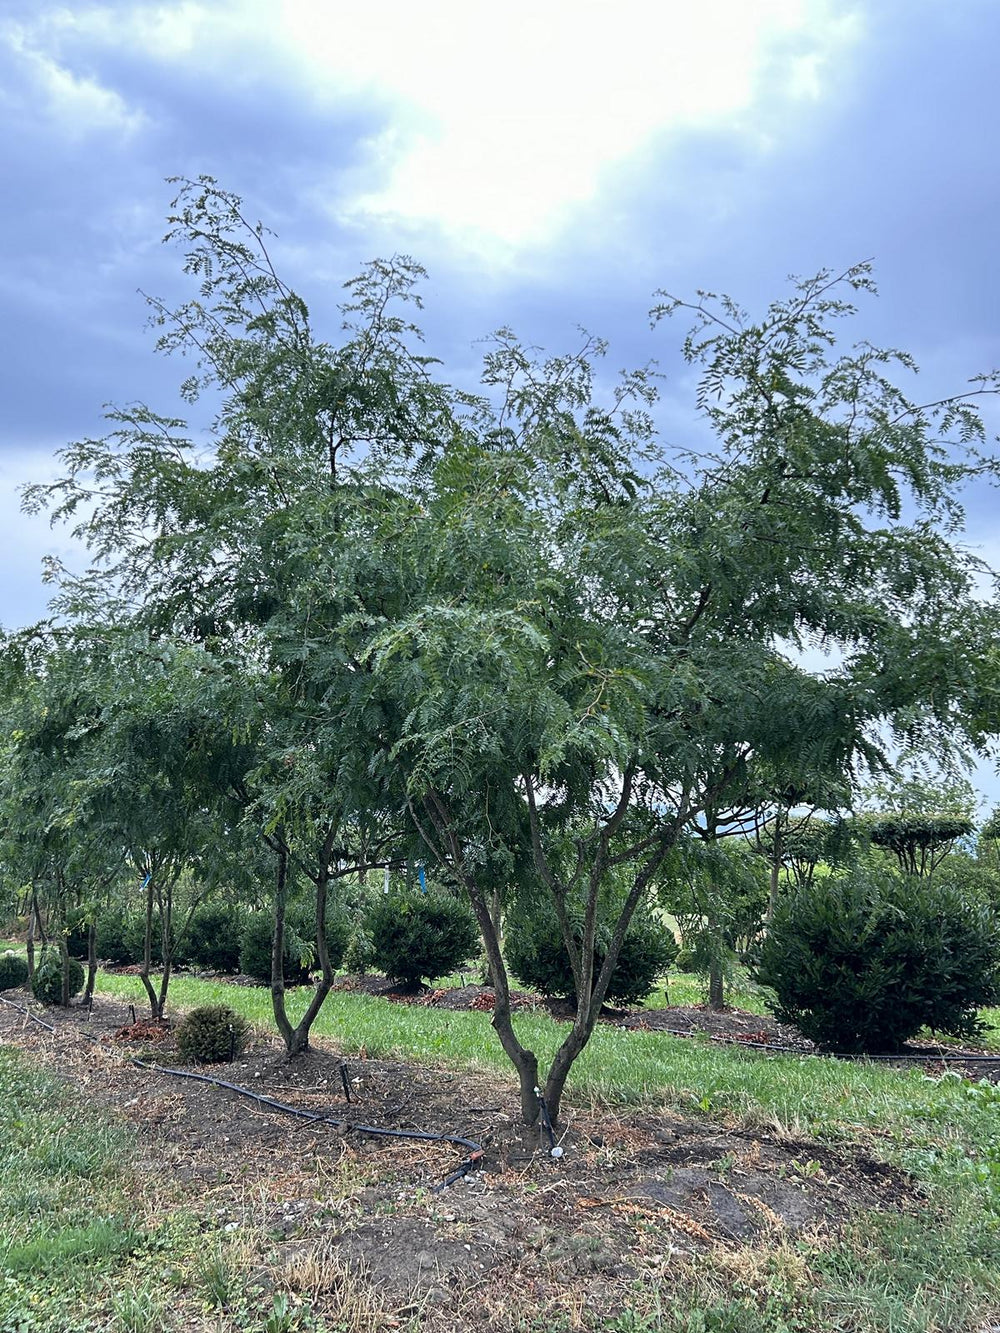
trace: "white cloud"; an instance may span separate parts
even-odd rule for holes
[[[129,136],[144,125],[146,118],[139,110],[130,107],[116,91],[103,86],[93,78],[75,72],[36,45],[33,36],[22,26],[10,24],[0,30],[0,43],[8,46],[32,86],[33,105],[44,110],[58,125],[68,139],[80,139],[94,132],[111,132]]]
[[[357,5],[320,0],[190,0],[176,4],[57,10],[38,22],[54,43],[75,39],[132,50],[209,73],[221,89],[266,74],[318,106],[357,103],[385,114],[385,131],[368,145],[378,184],[350,201],[342,220],[390,222],[404,227],[429,223],[467,242],[500,249],[548,239],[563,227],[575,209],[596,195],[607,172],[665,133],[726,125],[767,145],[774,128],[766,123],[768,108],[821,98],[833,65],[862,34],[854,12],[830,0],[720,0],[652,5],[640,0],[509,0],[502,8],[464,0],[435,0],[425,5],[383,0]],[[98,111],[100,90],[88,90]]]

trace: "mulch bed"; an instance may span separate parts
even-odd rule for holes
[[[835,1231],[859,1209],[906,1210],[927,1207],[912,1179],[858,1147],[835,1147],[773,1131],[646,1109],[615,1113],[569,1108],[558,1136],[564,1155],[554,1160],[543,1135],[519,1123],[513,1081],[407,1063],[340,1056],[327,1042],[289,1061],[277,1041],[258,1038],[244,1058],[200,1071],[345,1123],[339,1127],[291,1118],[222,1088],[140,1068],[123,1058],[134,1053],[172,1068],[180,1063],[170,1026],[133,1020],[126,1004],[99,996],[91,1008],[35,1010],[58,1030],[50,1034],[7,1005],[0,1005],[0,1041],[18,1048],[72,1084],[86,1100],[135,1125],[139,1176],[180,1191],[188,1208],[199,1210],[207,1230],[261,1234],[259,1283],[305,1293],[324,1310],[318,1275],[334,1263],[369,1283],[368,1295],[399,1311],[418,1298],[433,1328],[523,1328],[526,1311],[563,1311],[569,1298],[614,1315],[637,1280],[668,1277],[678,1258],[708,1249],[768,1245],[797,1237],[807,1244]],[[442,1192],[433,1191],[469,1154],[452,1144],[369,1137],[350,1128],[358,1124],[459,1135],[483,1144],[485,1155],[468,1174]],[[7,998],[28,1006],[26,992],[9,992]]]

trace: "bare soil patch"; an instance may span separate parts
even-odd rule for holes
[[[129,1033],[127,1005],[99,996],[92,1009],[44,1010],[54,1035],[0,1004],[0,1037],[65,1078],[89,1100],[136,1125],[139,1173],[175,1189],[184,1206],[196,1210],[206,1231],[242,1241],[253,1283],[265,1294],[276,1287],[307,1296],[317,1313],[337,1313],[338,1303],[368,1301],[372,1320],[420,1309],[431,1327],[515,1327],[526,1311],[571,1314],[575,1307],[614,1312],[635,1281],[667,1274],[694,1251],[780,1244],[798,1238],[820,1243],[860,1209],[908,1209],[921,1204],[911,1178],[858,1149],[829,1146],[672,1114],[570,1110],[560,1136],[563,1157],[553,1160],[538,1132],[518,1123],[512,1085],[484,1075],[467,1075],[416,1065],[342,1057],[325,1044],[290,1062],[275,1043],[260,1039],[242,1060],[200,1071],[347,1124],[340,1127],[293,1119],[225,1089],[136,1067],[125,1058],[133,1050],[166,1066],[179,1061],[171,1034]],[[350,1127],[360,1125],[461,1135],[484,1145],[484,1156],[468,1174],[444,1191],[434,1190],[469,1153],[453,1144],[369,1137]],[[24,992],[7,997],[26,1005]]]

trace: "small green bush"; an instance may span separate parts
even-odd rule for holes
[[[673,964],[674,968],[680,973],[692,974],[698,972],[698,961],[692,948],[685,944],[680,947]]]
[[[178,1049],[183,1060],[189,1063],[219,1063],[231,1060],[245,1051],[249,1043],[251,1028],[247,1020],[226,1005],[211,1005],[195,1009],[184,1018],[177,1030]]]
[[[352,934],[342,961],[343,968],[349,973],[359,975],[369,972],[375,965],[374,945],[370,934],[363,923],[357,926]]]
[[[26,959],[16,954],[7,952],[0,955],[0,992],[22,986],[28,981],[28,967]]]
[[[88,954],[88,945],[89,925],[85,920],[79,919],[71,923],[67,936],[67,950],[70,956],[81,961],[86,961]]]
[[[239,968],[241,972],[263,983],[271,983],[271,965],[273,920],[269,911],[259,910],[247,913],[242,926],[240,936]],[[301,984],[308,980],[308,967],[302,964],[303,953],[307,953],[306,943],[297,932],[290,920],[286,920],[284,956],[284,971],[286,984]]]
[[[945,883],[870,871],[816,881],[781,903],[760,951],[756,980],[774,990],[773,1013],[825,1049],[877,1053],[894,1051],[925,1027],[961,1038],[975,1038],[983,1029],[975,1011],[1000,999],[1000,934],[996,917],[988,906]]]
[[[119,906],[110,906],[100,912],[97,922],[96,943],[97,957],[103,961],[118,965],[134,965],[142,962],[144,950],[145,920],[143,912]],[[155,967],[162,964],[162,953],[159,920],[154,916],[151,944],[151,962]]]
[[[47,1005],[58,1005],[62,1004],[63,988],[63,974],[62,965],[59,955],[52,952],[44,954],[32,977],[31,985],[34,996],[40,1002]],[[83,989],[85,976],[83,967],[76,959],[68,958],[69,994],[70,999]]]
[[[244,916],[236,905],[222,903],[208,903],[196,909],[182,941],[178,962],[225,973],[235,973],[240,967],[241,933]]]
[[[370,911],[365,924],[370,935],[374,965],[394,982],[411,985],[450,973],[464,964],[476,953],[479,943],[478,929],[471,911],[462,901],[438,892],[404,891],[380,898]]]
[[[326,921],[326,943],[331,965],[334,971],[341,966],[352,934],[352,923],[346,911],[338,901],[331,898],[327,902]],[[298,939],[302,942],[302,952],[308,959],[312,968],[317,969],[315,938],[315,902],[297,903],[288,915]]]
[[[575,1000],[575,981],[554,909],[548,897],[540,893],[529,902],[518,901],[507,917],[505,951],[510,970],[521,984],[548,997]],[[606,999],[628,1004],[638,1004],[649,994],[677,956],[678,948],[672,933],[666,925],[651,914],[640,910],[629,925],[606,995]],[[599,924],[595,948],[595,978],[603,963],[615,916],[609,912],[605,924]],[[572,913],[577,941],[582,938],[582,920],[577,913]]]
[[[286,984],[307,984],[315,962],[316,948],[314,938],[315,923],[314,907],[296,903],[286,914],[285,930],[284,969]],[[255,911],[246,914],[240,934],[239,968],[243,973],[265,983],[270,983],[273,920],[269,911]],[[331,965],[335,969],[340,966],[350,938],[350,922],[338,903],[330,903],[327,914],[326,939]]]

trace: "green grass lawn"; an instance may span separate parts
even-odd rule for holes
[[[139,1189],[132,1169],[135,1146],[134,1132],[87,1109],[62,1082],[38,1071],[20,1054],[0,1046],[0,1328],[5,1333],[71,1333],[98,1328],[154,1333],[169,1303],[178,1300],[170,1278],[178,1263],[194,1258],[202,1244],[193,1219],[165,1208],[159,1217],[147,1190]]]
[[[764,1056],[692,1040],[601,1027],[579,1063],[572,1094],[578,1100],[666,1103],[694,1115],[736,1117],[741,1123],[858,1143],[909,1168],[926,1183],[927,1202],[915,1211],[867,1217],[836,1242],[763,1248],[751,1273],[731,1270],[726,1254],[696,1255],[683,1271],[679,1290],[637,1289],[628,1312],[608,1333],[803,1333],[815,1329],[948,1333],[981,1328],[1000,1280],[1000,1151],[996,1143],[1000,1090],[954,1078],[933,1081],[916,1072],[824,1059]],[[141,1223],[130,1193],[129,1149],[117,1131],[84,1114],[69,1115],[65,1095],[10,1056],[3,1056],[0,1194],[4,1233],[18,1236],[3,1254],[0,1328],[20,1330],[89,1328],[78,1312],[102,1293],[113,1330],[174,1327],[165,1314],[171,1301],[170,1265],[154,1268],[163,1235]],[[331,995],[316,1031],[345,1050],[491,1071],[511,1077],[486,1015],[395,1005],[355,992]],[[174,1010],[224,1000],[270,1031],[269,992],[178,976],[171,987]],[[564,1029],[546,1014],[521,1015],[521,1036],[549,1055]],[[101,975],[100,992],[141,1008],[141,993],[135,977]],[[169,1222],[171,1246],[189,1246],[193,1220],[181,1209]],[[307,991],[289,997],[293,1013],[305,1003]],[[88,1200],[100,1193],[100,1216],[93,1215]]]
[[[668,1105],[687,1114],[858,1145],[911,1171],[923,1184],[924,1200],[902,1212],[865,1215],[835,1240],[823,1236],[748,1250],[696,1253],[683,1262],[672,1285],[644,1284],[634,1290],[619,1321],[600,1326],[609,1333],[805,1333],[823,1329],[876,1333],[974,1333],[1000,1315],[1000,1144],[1000,1088],[860,1062],[764,1055],[706,1042],[602,1026],[577,1064],[569,1103]],[[91,1327],[139,1331],[194,1326],[171,1322],[171,1266],[157,1259],[163,1234],[139,1217],[131,1185],[129,1149],[118,1132],[86,1114],[69,1113],[64,1095],[18,1060],[0,1052],[0,1219],[15,1238],[0,1254],[0,1329],[18,1333]],[[335,992],[320,1015],[315,1033],[345,1051],[491,1072],[515,1086],[486,1014],[400,1005],[354,992]],[[273,1031],[269,991],[204,981],[181,974],[171,984],[173,1012],[208,1002],[229,1002],[265,1031]],[[520,1036],[547,1057],[566,1029],[542,1012],[518,1015]],[[99,990],[142,1012],[142,991],[135,977],[101,974]],[[189,1249],[194,1219],[181,1207],[167,1224],[172,1247]],[[106,1324],[74,1323],[76,1307],[104,1291]],[[300,1013],[309,991],[290,992],[290,1011]],[[131,1291],[140,1305],[113,1308]],[[90,1212],[87,1200],[101,1197],[99,1217]]]

